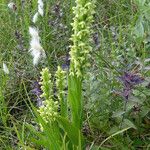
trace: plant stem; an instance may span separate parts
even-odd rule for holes
[[[122,118],[120,125],[119,129],[120,128],[121,130],[123,122],[125,117],[125,113],[123,113]],[[126,112],[127,104],[127,102],[129,101],[125,100],[124,107],[124,112]]]

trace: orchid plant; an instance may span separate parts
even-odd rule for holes
[[[84,101],[82,93],[82,83],[84,79],[86,73],[86,69],[89,65],[88,61],[90,57],[90,51],[93,49],[90,45],[90,36],[92,32],[91,27],[93,21],[93,17],[95,5],[95,1],[83,0],[76,0],[76,7],[73,8],[73,12],[75,16],[73,20],[72,26],[74,32],[71,38],[72,44],[70,54],[71,59],[69,72],[63,71],[59,66],[55,75],[56,83],[57,92],[56,90],[57,95],[55,97],[53,91],[54,87],[54,83],[52,80],[52,76],[47,68],[43,69],[41,73],[41,88],[43,93],[41,96],[44,100],[43,104],[38,110],[37,116],[40,127],[41,132],[38,136],[40,140],[45,142],[39,142],[34,139],[34,142],[48,149],[57,150],[63,149],[76,150],[80,150],[85,148],[85,141],[82,134],[83,114],[83,101]],[[67,88],[68,92],[65,91],[65,88]]]

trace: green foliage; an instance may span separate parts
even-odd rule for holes
[[[68,100],[70,104],[71,110],[71,118],[74,125],[75,126],[77,126],[77,128],[81,129],[83,121],[82,123],[82,121],[83,117],[82,119],[83,115],[82,117],[83,113],[82,115],[83,111],[83,104],[82,89],[82,83],[81,79],[71,75],[70,77],[69,75],[68,84]]]
[[[28,129],[30,130],[33,135],[31,135],[31,141],[33,141],[36,145],[42,146],[48,149],[61,149],[61,147],[67,147],[70,149],[82,149],[84,145],[83,144],[83,138],[82,134],[80,130],[76,124],[71,123],[69,119],[69,114],[67,114],[57,112],[58,108],[58,102],[53,100],[52,89],[52,85],[50,78],[51,76],[47,68],[45,69],[44,70],[43,68],[41,80],[42,78],[41,87],[43,93],[41,96],[46,99],[45,100],[42,105],[37,112],[36,108],[31,104],[37,118],[36,123],[37,121],[40,126],[40,132],[37,132],[32,125],[27,125]],[[57,83],[56,83],[59,90],[58,94],[58,98],[60,101],[60,94],[59,92],[61,91],[62,85],[58,79],[65,72],[62,72],[58,67],[56,78],[57,76]],[[61,109],[67,109],[69,108],[65,108],[63,102],[61,102],[60,105],[63,104],[60,108]],[[66,112],[67,113],[67,110],[65,110]]]
[[[56,0],[52,0],[48,1],[44,0],[44,16],[39,16],[35,24],[32,20],[34,15],[38,10],[38,5],[37,0],[22,1],[16,0],[10,1],[14,4],[13,8],[8,8],[9,0],[1,0],[0,5],[0,81],[0,149],[9,150],[30,149],[75,150],[87,149],[92,150],[118,150],[132,150],[139,149],[148,150],[150,146],[149,141],[149,130],[150,120],[149,116],[150,112],[150,55],[149,51],[150,47],[150,16],[150,4],[149,0],[101,0],[97,1],[83,0]],[[35,67],[32,63],[32,58],[28,52],[30,40],[28,28],[32,26],[38,29],[41,44],[46,54],[46,59],[40,61],[39,65]],[[144,79],[142,83],[132,89],[127,103],[122,94],[124,86],[118,79],[125,72],[129,72],[137,75]],[[9,70],[9,74],[4,73],[3,63],[7,64]],[[42,74],[40,75],[41,69],[47,67]],[[34,83],[38,83],[35,87]],[[71,62],[69,67],[69,61]]]

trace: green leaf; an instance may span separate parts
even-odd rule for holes
[[[126,112],[130,111],[135,105],[136,103],[132,101],[129,101],[127,104]]]
[[[99,148],[107,141],[113,137],[126,131],[132,127],[128,127],[126,128],[121,130],[111,135],[103,141],[101,143],[99,147]]]
[[[39,144],[43,143],[42,145],[47,148],[53,150],[60,150],[60,145],[61,147],[60,142],[61,140],[59,132],[58,125],[54,124],[56,123],[52,124],[48,123],[45,122],[37,111],[35,107],[31,104],[32,108],[33,109],[36,116],[35,120],[37,120],[35,121],[42,125],[43,129],[43,132],[35,130],[34,127],[30,126],[32,125],[27,125],[27,126],[33,134],[34,133],[40,140]],[[33,140],[33,137],[32,140],[37,144],[37,143],[36,139]],[[51,134],[52,133],[54,134]]]
[[[119,126],[113,126],[108,133],[110,135],[115,133],[119,130]]]
[[[144,6],[146,1],[147,0],[135,0],[135,1],[139,6],[140,7]]]
[[[79,146],[80,142],[82,143],[81,145],[83,145],[83,141],[83,136],[80,130],[69,122],[66,118],[61,117],[57,117],[57,120],[59,124],[61,124],[62,127],[67,134],[67,135],[71,141],[74,145]]]
[[[71,109],[71,115],[72,121],[74,125],[75,126],[76,126],[80,129],[81,129],[82,123],[82,110],[83,112],[82,108],[83,110],[82,97],[82,83],[81,79],[76,77],[77,76],[69,76],[68,87],[68,99]]]
[[[31,134],[33,134],[37,137],[39,138],[37,140],[34,136],[34,139],[33,136],[31,136],[30,141],[31,141],[36,144],[36,145],[41,146],[41,145],[45,147],[48,147],[49,143],[48,145],[48,141],[44,135],[42,135],[42,133],[37,131],[36,129],[35,131],[35,127],[31,125],[27,124],[26,123],[26,127],[30,130]]]
[[[146,106],[143,106],[142,109],[143,110],[139,113],[141,113],[141,117],[145,117],[150,111],[150,108]]]
[[[143,7],[146,1],[147,0],[145,0],[139,0],[140,3]]]
[[[142,99],[137,98],[139,97],[132,96],[131,99],[131,101],[135,103],[136,105],[136,103],[141,104],[143,104],[144,100]]]
[[[130,120],[126,119],[125,118],[123,124],[126,125],[131,128],[137,129],[137,128]]]
[[[137,37],[138,38],[142,38],[144,36],[144,32],[143,21],[142,17],[139,17],[139,18],[136,24],[134,32]]]
[[[116,118],[114,117],[120,117],[126,112],[124,111],[117,111],[119,112],[114,112],[112,116],[112,117]]]

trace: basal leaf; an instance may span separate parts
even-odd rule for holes
[[[71,123],[66,119],[61,117],[58,117],[57,119],[59,123],[59,125],[60,123],[62,127],[65,133],[66,131],[67,135],[73,144],[77,146],[79,145],[80,141],[79,142],[80,138],[78,137],[81,137],[81,141],[83,145],[83,136],[80,130]]]

